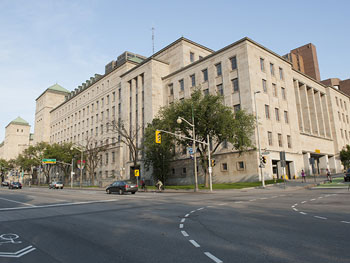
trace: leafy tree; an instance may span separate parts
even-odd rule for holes
[[[144,150],[145,154],[145,167],[148,171],[151,167],[153,170],[152,174],[155,181],[160,180],[165,184],[170,167],[171,162],[174,156],[173,152],[174,148],[174,141],[175,141],[173,136],[162,132],[161,144],[155,143],[155,133],[156,129],[161,129],[165,131],[166,127],[162,127],[162,122],[158,119],[154,119],[151,124],[148,125],[145,132]]]
[[[251,139],[255,128],[254,115],[246,113],[243,109],[234,113],[232,108],[224,105],[222,96],[209,94],[204,96],[200,90],[195,90],[192,94],[191,98],[176,102],[161,109],[159,113],[159,118],[162,123],[162,127],[167,127],[167,130],[180,133],[187,137],[192,138],[192,127],[184,122],[178,124],[175,120],[180,116],[192,123],[192,115],[193,113],[196,136],[196,140],[203,142],[207,142],[207,136],[209,134],[212,146],[211,149],[211,155],[216,152],[221,143],[225,141],[230,142],[234,149],[240,153],[253,147]],[[207,144],[197,144],[196,147],[199,153],[201,165],[205,173],[205,186],[208,187],[208,173]],[[192,145],[192,140],[177,139],[177,143],[186,147]]]
[[[0,159],[0,170],[1,182],[5,181],[4,180],[4,177],[7,171],[8,172],[11,168],[12,170],[13,166],[12,163],[7,161],[4,159]]]
[[[350,145],[346,145],[340,152],[340,159],[345,169],[346,169],[350,168]]]

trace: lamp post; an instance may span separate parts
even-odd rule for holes
[[[72,145],[70,149],[73,150],[73,148],[74,148],[81,152],[80,167],[80,189],[82,186],[82,178],[83,162],[83,150],[80,148],[74,145]]]
[[[196,192],[198,191],[198,187],[197,170],[196,152],[195,137],[195,129],[194,120],[193,107],[192,109],[192,123],[189,122],[185,119],[181,117],[178,117],[177,122],[179,124],[181,124],[183,120],[184,121],[189,125],[192,127],[192,141],[193,139],[192,145],[194,160],[194,172],[195,186],[194,191]]]
[[[265,188],[265,184],[264,175],[262,169],[262,156],[261,151],[260,138],[259,133],[258,120],[258,116],[256,102],[256,94],[258,94],[262,92],[260,91],[255,91],[254,94],[255,111],[256,119],[257,137],[258,141],[259,159],[259,164],[261,177],[262,183],[262,187]]]

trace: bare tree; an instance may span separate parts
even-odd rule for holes
[[[140,134],[144,127],[141,125],[135,126],[129,125],[128,129],[122,120],[116,121],[114,120],[108,123],[107,122],[108,131],[111,132],[118,137],[118,141],[123,143],[128,147],[130,154],[130,158],[133,163],[133,169],[137,169],[139,166],[139,161],[140,153],[142,149],[142,145],[139,144],[139,139]]]

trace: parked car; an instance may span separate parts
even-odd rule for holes
[[[345,174],[344,172],[344,180],[345,182],[348,181],[350,182],[350,167],[346,172]]]
[[[8,187],[9,186],[9,182],[5,182],[5,181],[1,183],[1,186]]]
[[[19,182],[11,182],[8,187],[10,188],[8,189],[22,189],[22,184]]]
[[[121,195],[125,193],[126,192],[130,192],[133,194],[135,194],[138,190],[138,185],[129,181],[116,181],[114,182],[106,188],[107,195],[108,194],[110,194],[114,192],[118,192]]]
[[[58,189],[63,189],[64,185],[63,182],[59,181],[54,181],[49,184],[49,189],[53,189],[51,188]]]

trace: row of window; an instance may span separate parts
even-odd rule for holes
[[[344,101],[340,98],[338,102],[338,97],[335,97],[336,101],[336,106],[337,104],[338,108],[340,103],[340,106],[343,110],[343,105],[344,107],[344,109],[347,110],[347,106],[345,101]]]
[[[277,97],[278,96],[277,85],[274,83],[272,83],[272,92],[274,97]],[[262,79],[262,85],[263,91],[264,93],[268,93],[267,83],[265,79]],[[281,93],[282,99],[286,100],[286,91],[284,87],[281,87]]]
[[[270,119],[270,106],[265,104],[265,115],[266,119]],[[275,117],[276,121],[280,122],[280,112],[279,108],[275,108]],[[288,124],[289,122],[289,120],[288,111],[284,111],[283,113],[285,123]]]
[[[279,147],[283,147],[283,138],[282,134],[278,133],[277,135],[278,145]],[[268,142],[269,146],[273,146],[273,136],[272,132],[268,131]],[[287,135],[287,146],[288,148],[292,148],[291,136],[289,135]]]
[[[263,72],[267,71],[265,69],[265,60],[264,58],[260,58],[260,68],[262,72]],[[270,62],[270,72],[271,76],[275,77],[275,66],[274,64]],[[279,67],[279,76],[280,80],[284,80],[284,75],[283,68]]]
[[[344,123],[347,122],[345,123],[349,124],[349,119],[348,115],[344,116],[346,115],[343,113],[341,114],[338,110],[338,115],[339,121],[342,121],[342,119]],[[345,120],[346,117],[346,121]],[[341,117],[342,115],[342,118]]]

